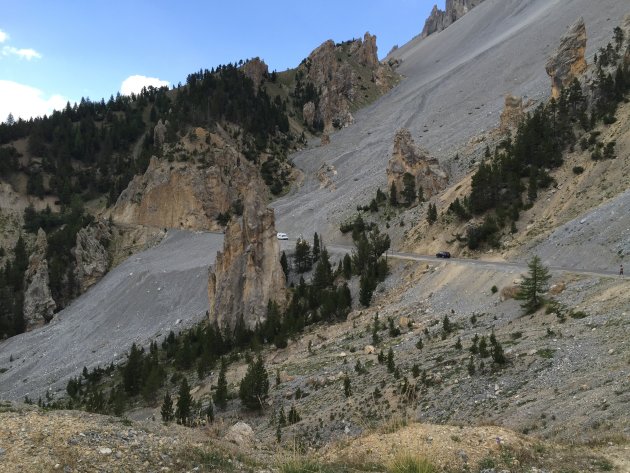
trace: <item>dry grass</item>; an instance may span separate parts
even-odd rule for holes
[[[396,456],[390,463],[387,468],[388,473],[434,473],[438,471],[426,458],[410,453],[403,453]]]

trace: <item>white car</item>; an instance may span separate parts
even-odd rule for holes
[[[288,240],[288,237],[286,233],[278,232],[277,235],[277,239],[280,240]]]

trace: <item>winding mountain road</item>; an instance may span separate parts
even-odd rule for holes
[[[408,252],[403,252],[388,250],[387,257],[402,260],[438,263],[457,264],[488,269],[513,269],[527,271],[528,269],[527,263],[517,262],[497,261],[493,261],[465,258],[452,258],[446,259],[438,258],[434,255],[425,255]],[[558,273],[566,273],[600,277],[610,277],[623,278],[623,276],[619,276],[617,270],[613,271],[588,270],[577,268],[554,266],[546,266],[551,272]],[[341,254],[351,253],[354,248],[352,245],[336,244],[326,244],[326,248],[330,253]],[[285,240],[281,242],[281,246],[284,251],[291,250],[295,247],[296,240]]]

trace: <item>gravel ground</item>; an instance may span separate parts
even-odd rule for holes
[[[580,269],[599,270],[609,270],[626,261],[630,253],[630,189],[612,200],[569,222],[559,227],[541,243],[535,246],[533,251],[538,254],[546,265],[557,266],[569,266]],[[523,254],[529,254],[526,249]]]
[[[39,329],[13,337],[0,343],[0,368],[8,370],[0,374],[0,398],[16,400],[27,395],[36,401],[49,386],[54,390],[64,389],[68,378],[77,375],[85,365],[90,368],[126,359],[126,352],[134,341],[144,346],[148,341],[189,326],[203,318],[208,308],[207,287],[207,267],[213,262],[217,251],[222,248],[223,234],[193,233],[171,230],[159,246],[135,255],[113,270],[91,289],[58,314],[51,323]]]

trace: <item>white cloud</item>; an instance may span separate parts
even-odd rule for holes
[[[53,110],[61,110],[65,107],[68,100],[60,95],[57,94],[46,97],[43,91],[39,89],[12,81],[0,80],[0,122],[5,121],[10,112],[16,119],[19,117],[26,120],[32,117],[36,117],[51,114]]]
[[[5,32],[1,30],[0,31],[0,43],[2,43],[6,41],[9,37],[9,35]]]
[[[164,86],[169,86],[169,82],[156,78],[148,77],[140,75],[132,75],[124,80],[121,85],[120,90],[121,94],[125,95],[129,95],[132,93],[139,93],[143,87],[147,87],[152,86],[158,88]]]
[[[10,46],[4,46],[2,49],[2,55],[7,56],[14,55],[27,60],[35,59],[39,59],[43,56],[33,49],[29,48],[20,48],[20,49]]]

